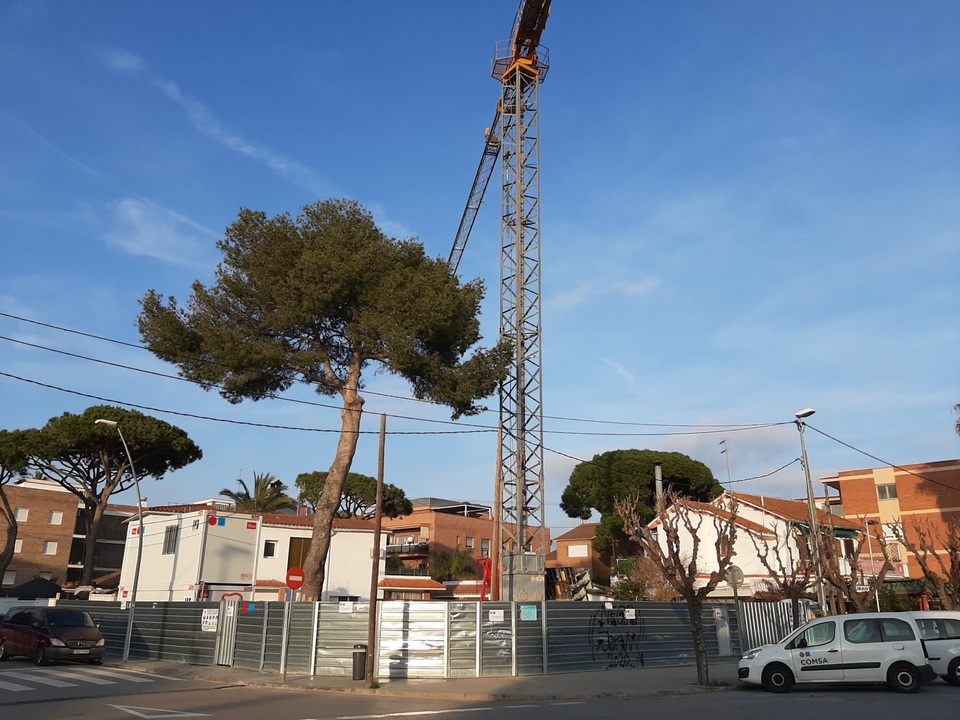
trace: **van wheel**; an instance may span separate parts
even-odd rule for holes
[[[794,675],[788,667],[780,663],[772,663],[764,668],[761,678],[762,686],[770,692],[783,693],[787,692],[791,689],[795,682]]]
[[[34,659],[37,666],[45,666],[51,664],[47,656],[45,646],[41,644],[37,648]]]
[[[949,683],[953,685],[960,685],[960,657],[956,657],[948,664],[948,672],[944,679]],[[3,659],[2,654],[2,646],[0,646],[0,659]]]
[[[921,681],[920,674],[916,667],[908,663],[896,663],[888,670],[887,677],[887,683],[891,689],[898,692],[905,693],[911,693],[916,692],[920,689]]]
[[[5,640],[0,639],[0,661],[4,661],[8,660],[10,656],[7,652],[6,647]]]

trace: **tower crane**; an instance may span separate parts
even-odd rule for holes
[[[491,75],[501,83],[501,94],[491,126],[487,130],[483,152],[449,258],[452,271],[456,272],[497,160],[501,159],[500,337],[511,342],[514,353],[507,377],[500,388],[500,445],[496,499],[498,536],[494,543],[502,599],[515,600],[539,600],[544,598],[545,544],[542,397],[541,322],[539,110],[539,87],[549,69],[549,53],[539,42],[550,10],[550,0],[522,0],[509,40],[496,43]]]

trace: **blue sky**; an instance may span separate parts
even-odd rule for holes
[[[683,451],[729,479],[719,440],[726,438],[733,481],[780,472],[732,485],[742,491],[800,498],[805,493],[795,426],[750,430],[692,427],[787,422],[805,406],[817,409],[810,426],[892,464],[960,458],[953,405],[960,402],[960,3],[946,1],[575,3],[556,0],[544,34],[552,65],[541,91],[544,394],[547,523],[558,534],[576,523],[559,511],[560,494],[577,459],[620,447]],[[79,355],[173,376],[176,370],[143,350],[87,336],[137,343],[138,300],[151,288],[185,301],[195,278],[210,284],[219,255],[214,244],[242,206],[279,214],[328,197],[355,197],[396,237],[417,236],[432,256],[447,257],[500,90],[489,65],[495,41],[507,39],[518,1],[301,3],[205,2],[23,2],[0,4],[0,347],[0,428],[38,427],[62,412],[81,412],[99,397],[134,405],[185,429],[204,451],[204,460],[143,488],[151,504],[208,498],[257,472],[272,472],[291,485],[297,474],[329,467],[340,422],[337,409],[275,400],[234,405],[186,383],[81,359]],[[413,400],[399,379],[369,375],[368,416],[353,470],[376,475],[378,414],[389,413],[385,477],[408,493],[491,502],[495,459],[494,413],[460,427],[437,423],[449,414]],[[498,324],[498,173],[459,270],[488,284],[483,325],[487,343],[495,341]],[[814,477],[884,464],[810,430],[807,445]],[[332,404],[302,387],[288,397]],[[310,431],[231,424],[160,411]],[[16,317],[85,333],[68,333]]]

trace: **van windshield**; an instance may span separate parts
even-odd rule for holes
[[[94,627],[92,619],[88,613],[83,611],[56,611],[48,613],[48,622],[51,627]]]

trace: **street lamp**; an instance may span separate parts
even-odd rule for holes
[[[120,438],[130,465],[130,469],[133,476],[137,495],[138,520],[139,526],[137,552],[128,616],[123,652],[122,662],[126,663],[129,658],[137,593],[142,556],[144,527],[143,522],[143,510],[138,477],[134,467],[134,462],[128,446],[117,421],[105,419],[97,419],[94,423],[115,427]]]
[[[811,559],[814,565],[818,601],[822,612],[827,613],[826,602],[823,584],[820,547],[820,534],[814,494],[809,465],[804,439],[804,429],[806,425],[803,420],[813,415],[815,410],[808,408],[795,413],[796,423],[800,436],[802,459],[805,475],[809,515],[809,527],[811,542]]]

